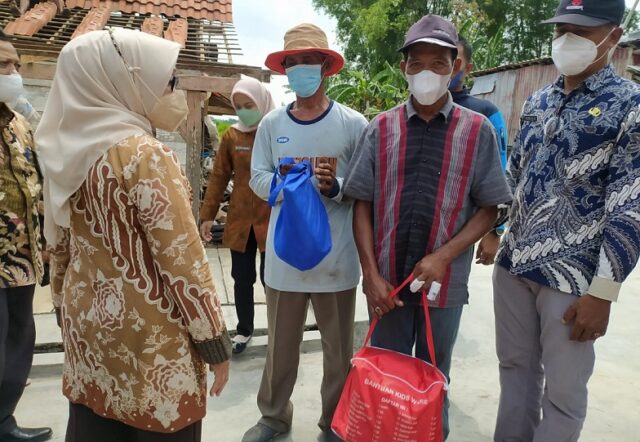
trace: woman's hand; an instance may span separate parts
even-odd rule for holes
[[[210,365],[210,371],[214,373],[214,382],[211,388],[210,392],[210,396],[220,396],[229,379],[229,373],[230,361],[228,360],[219,364]]]
[[[201,223],[200,228],[200,234],[203,240],[207,242],[211,241],[213,237],[211,230],[214,224],[214,221],[205,221]]]

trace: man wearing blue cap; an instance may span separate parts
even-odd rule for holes
[[[636,265],[640,249],[640,89],[633,83],[618,76],[608,61],[623,33],[620,26],[625,10],[624,0],[562,0],[554,18],[544,22],[556,24],[552,49],[553,60],[561,75],[556,82],[534,93],[523,106],[520,129],[508,167],[508,176],[514,195],[508,231],[505,236],[494,273],[494,292],[497,351],[500,363],[501,396],[494,441],[578,442],[587,411],[587,383],[593,371],[595,361],[594,342],[606,334],[611,304],[617,300],[621,284]]]

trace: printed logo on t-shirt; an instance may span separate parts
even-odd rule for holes
[[[284,144],[289,142],[290,140],[290,138],[285,136],[280,136],[282,137],[278,137],[276,141],[280,144]]]
[[[250,147],[242,146],[236,146],[235,150],[237,151],[235,152],[250,152],[251,150],[251,148]]]

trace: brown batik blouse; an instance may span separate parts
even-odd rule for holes
[[[230,201],[229,209],[225,226],[223,240],[224,245],[234,251],[244,253],[252,227],[260,250],[264,253],[270,213],[270,209],[267,202],[258,197],[249,187],[249,183],[251,175],[251,158],[256,132],[244,133],[232,127],[223,135],[218,152],[215,158],[214,169],[210,176],[203,204],[200,213],[201,222],[214,220],[216,216],[226,188],[231,178],[234,178],[234,186]]]
[[[97,414],[148,431],[175,432],[203,418],[205,414],[207,378],[206,363],[220,363],[230,358],[230,342],[206,257],[190,207],[190,190],[174,152],[149,136],[133,136],[115,145],[89,169],[86,181],[71,199],[70,229],[60,229],[59,240],[51,252],[53,303],[61,309],[65,363],[63,373],[63,392],[71,402],[87,406]]]

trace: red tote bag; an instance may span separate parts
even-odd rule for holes
[[[346,442],[443,442],[443,428],[442,421],[444,401],[448,388],[447,380],[443,373],[433,365],[414,357],[389,350],[368,346],[379,318],[374,318],[362,348],[352,357],[352,367],[348,376],[332,422],[332,430]],[[423,300],[428,348],[431,359],[435,363],[435,352],[426,296],[423,292]],[[410,276],[404,283],[390,294],[390,299],[396,296],[414,277]]]

